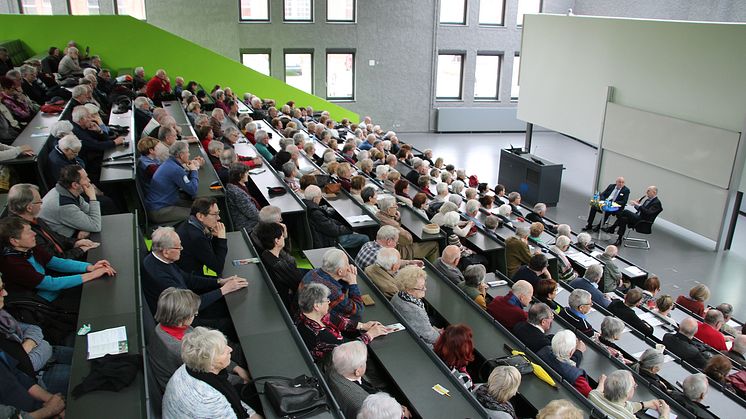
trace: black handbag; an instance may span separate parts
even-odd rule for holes
[[[264,381],[263,391],[258,393],[264,394],[278,416],[289,419],[296,419],[312,415],[327,409],[327,397],[316,378],[303,375],[294,378],[290,378],[278,376],[269,376],[257,377],[253,381]]]
[[[487,382],[490,374],[495,367],[500,366],[513,366],[523,375],[529,374],[533,373],[533,366],[529,360],[523,355],[511,355],[507,356],[486,360],[479,369],[479,377],[481,382]]]

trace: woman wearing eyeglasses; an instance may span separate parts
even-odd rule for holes
[[[432,347],[440,335],[442,330],[435,327],[431,324],[422,300],[425,296],[426,288],[426,274],[424,270],[416,266],[406,266],[400,270],[396,277],[397,282],[400,284],[400,291],[392,297],[391,303],[395,310],[400,313],[410,327],[428,346]]]

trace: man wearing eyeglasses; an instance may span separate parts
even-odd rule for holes
[[[191,213],[187,220],[179,225],[176,231],[179,236],[184,247],[181,257],[177,263],[184,272],[202,274],[204,266],[213,271],[219,276],[223,272],[227,250],[226,229],[220,218],[220,211],[215,198],[197,198],[191,208]]]

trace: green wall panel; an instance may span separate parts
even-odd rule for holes
[[[113,70],[143,66],[146,70],[146,75],[151,76],[159,68],[165,69],[173,82],[176,76],[182,76],[186,81],[197,80],[208,90],[216,84],[230,87],[240,96],[247,91],[263,98],[274,98],[279,105],[293,99],[297,106],[311,106],[316,110],[327,110],[336,121],[346,117],[353,121],[359,121],[359,115],[340,106],[292,87],[281,81],[254,71],[237,62],[149,24],[128,16],[50,16],[0,15],[0,40],[21,39],[32,55],[44,53],[52,45],[62,47],[72,38],[83,48],[90,46],[92,54],[100,55],[105,66]],[[205,27],[205,31],[218,29]],[[199,25],[199,20],[192,24]]]

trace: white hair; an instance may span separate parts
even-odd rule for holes
[[[367,396],[363,402],[356,419],[400,419],[402,416],[402,410],[401,406],[395,399],[385,392],[380,392]]]
[[[448,191],[448,184],[444,182],[441,182],[436,185],[436,191],[437,195],[445,195]]]
[[[396,199],[393,197],[389,196],[385,196],[378,199],[378,206],[380,210],[380,211],[384,212],[390,208],[396,206]]]
[[[546,211],[547,207],[546,204],[542,203],[538,203],[534,205],[533,210],[534,212],[539,213]]]
[[[380,165],[376,167],[376,177],[380,177],[379,178],[389,173],[390,167],[387,165]]]
[[[59,120],[52,125],[50,129],[50,134],[56,138],[60,138],[68,134],[72,133],[73,129],[72,123],[66,120]]]
[[[576,348],[576,335],[571,331],[566,329],[555,334],[551,341],[551,347],[555,357],[561,361],[565,361],[569,360]]]
[[[460,217],[458,213],[454,211],[451,211],[444,214],[443,219],[443,225],[447,227],[454,227],[459,223],[460,219]]]
[[[383,268],[388,271],[392,270],[393,266],[400,261],[400,255],[398,251],[394,248],[383,248],[380,249],[376,258],[376,263]]]
[[[332,364],[335,371],[339,374],[345,376],[351,374],[357,369],[365,367],[367,359],[367,348],[365,344],[359,341],[353,341],[337,346],[332,353]]]
[[[503,205],[499,206],[497,210],[499,215],[503,216],[504,217],[509,217],[512,211],[512,207],[508,204],[501,204]]]
[[[518,280],[520,281],[515,282],[511,288],[512,293],[517,296],[531,297],[533,294],[533,286],[528,281],[522,280]]]
[[[280,208],[272,205],[269,205],[262,208],[259,212],[259,221],[266,223],[277,223],[281,222],[282,217],[281,216],[282,212]]]
[[[86,105],[81,105],[74,107],[72,114],[72,121],[76,123],[80,122],[82,119],[90,115],[90,114],[89,110],[84,106]]]
[[[178,236],[173,227],[159,227],[152,233],[151,238],[152,242],[151,249],[153,251],[161,251],[173,247],[175,243]]]
[[[471,199],[467,201],[465,208],[466,212],[469,214],[473,213],[478,211],[480,207],[480,204],[478,200],[474,199]]]
[[[693,401],[699,401],[703,398],[707,391],[709,385],[708,380],[706,375],[702,373],[697,373],[690,376],[683,380],[682,386],[685,394],[687,398]]]
[[[585,232],[583,232],[577,235],[577,242],[580,244],[584,245],[584,246],[590,243],[592,238],[590,234]]]
[[[620,402],[626,401],[629,394],[633,388],[634,384],[634,379],[630,371],[624,370],[616,370],[608,375],[604,387],[603,394],[605,399],[611,402],[619,403]]]
[[[323,270],[329,273],[336,273],[340,269],[345,268],[349,264],[346,253],[339,249],[333,248],[324,253],[322,260],[322,270]]]
[[[565,236],[558,236],[555,241],[555,246],[560,250],[571,243],[571,239],[569,237]]]
[[[185,335],[181,343],[181,357],[184,364],[192,369],[202,372],[208,372],[210,371],[215,358],[221,354],[227,343],[225,336],[219,330],[211,330],[205,327],[197,327]]]
[[[592,282],[597,282],[603,275],[603,266],[600,264],[594,264],[589,267],[586,270],[584,277]]]
[[[377,233],[376,238],[378,240],[384,241],[387,240],[398,240],[399,235],[399,231],[396,227],[388,225],[383,225],[385,226],[380,227]]]
[[[591,304],[592,299],[591,295],[588,291],[581,289],[574,289],[570,294],[568,298],[568,306],[576,311],[582,305]]]
[[[81,141],[73,134],[67,134],[58,141],[58,145],[61,150],[67,150],[78,151],[81,149],[82,145]]]
[[[557,235],[560,236],[566,236],[564,237],[570,238],[571,234],[571,229],[569,225],[565,224],[559,224],[557,227]]]
[[[463,182],[459,180],[455,180],[451,185],[451,189],[453,194],[460,194],[462,193],[465,186],[464,182]]]

